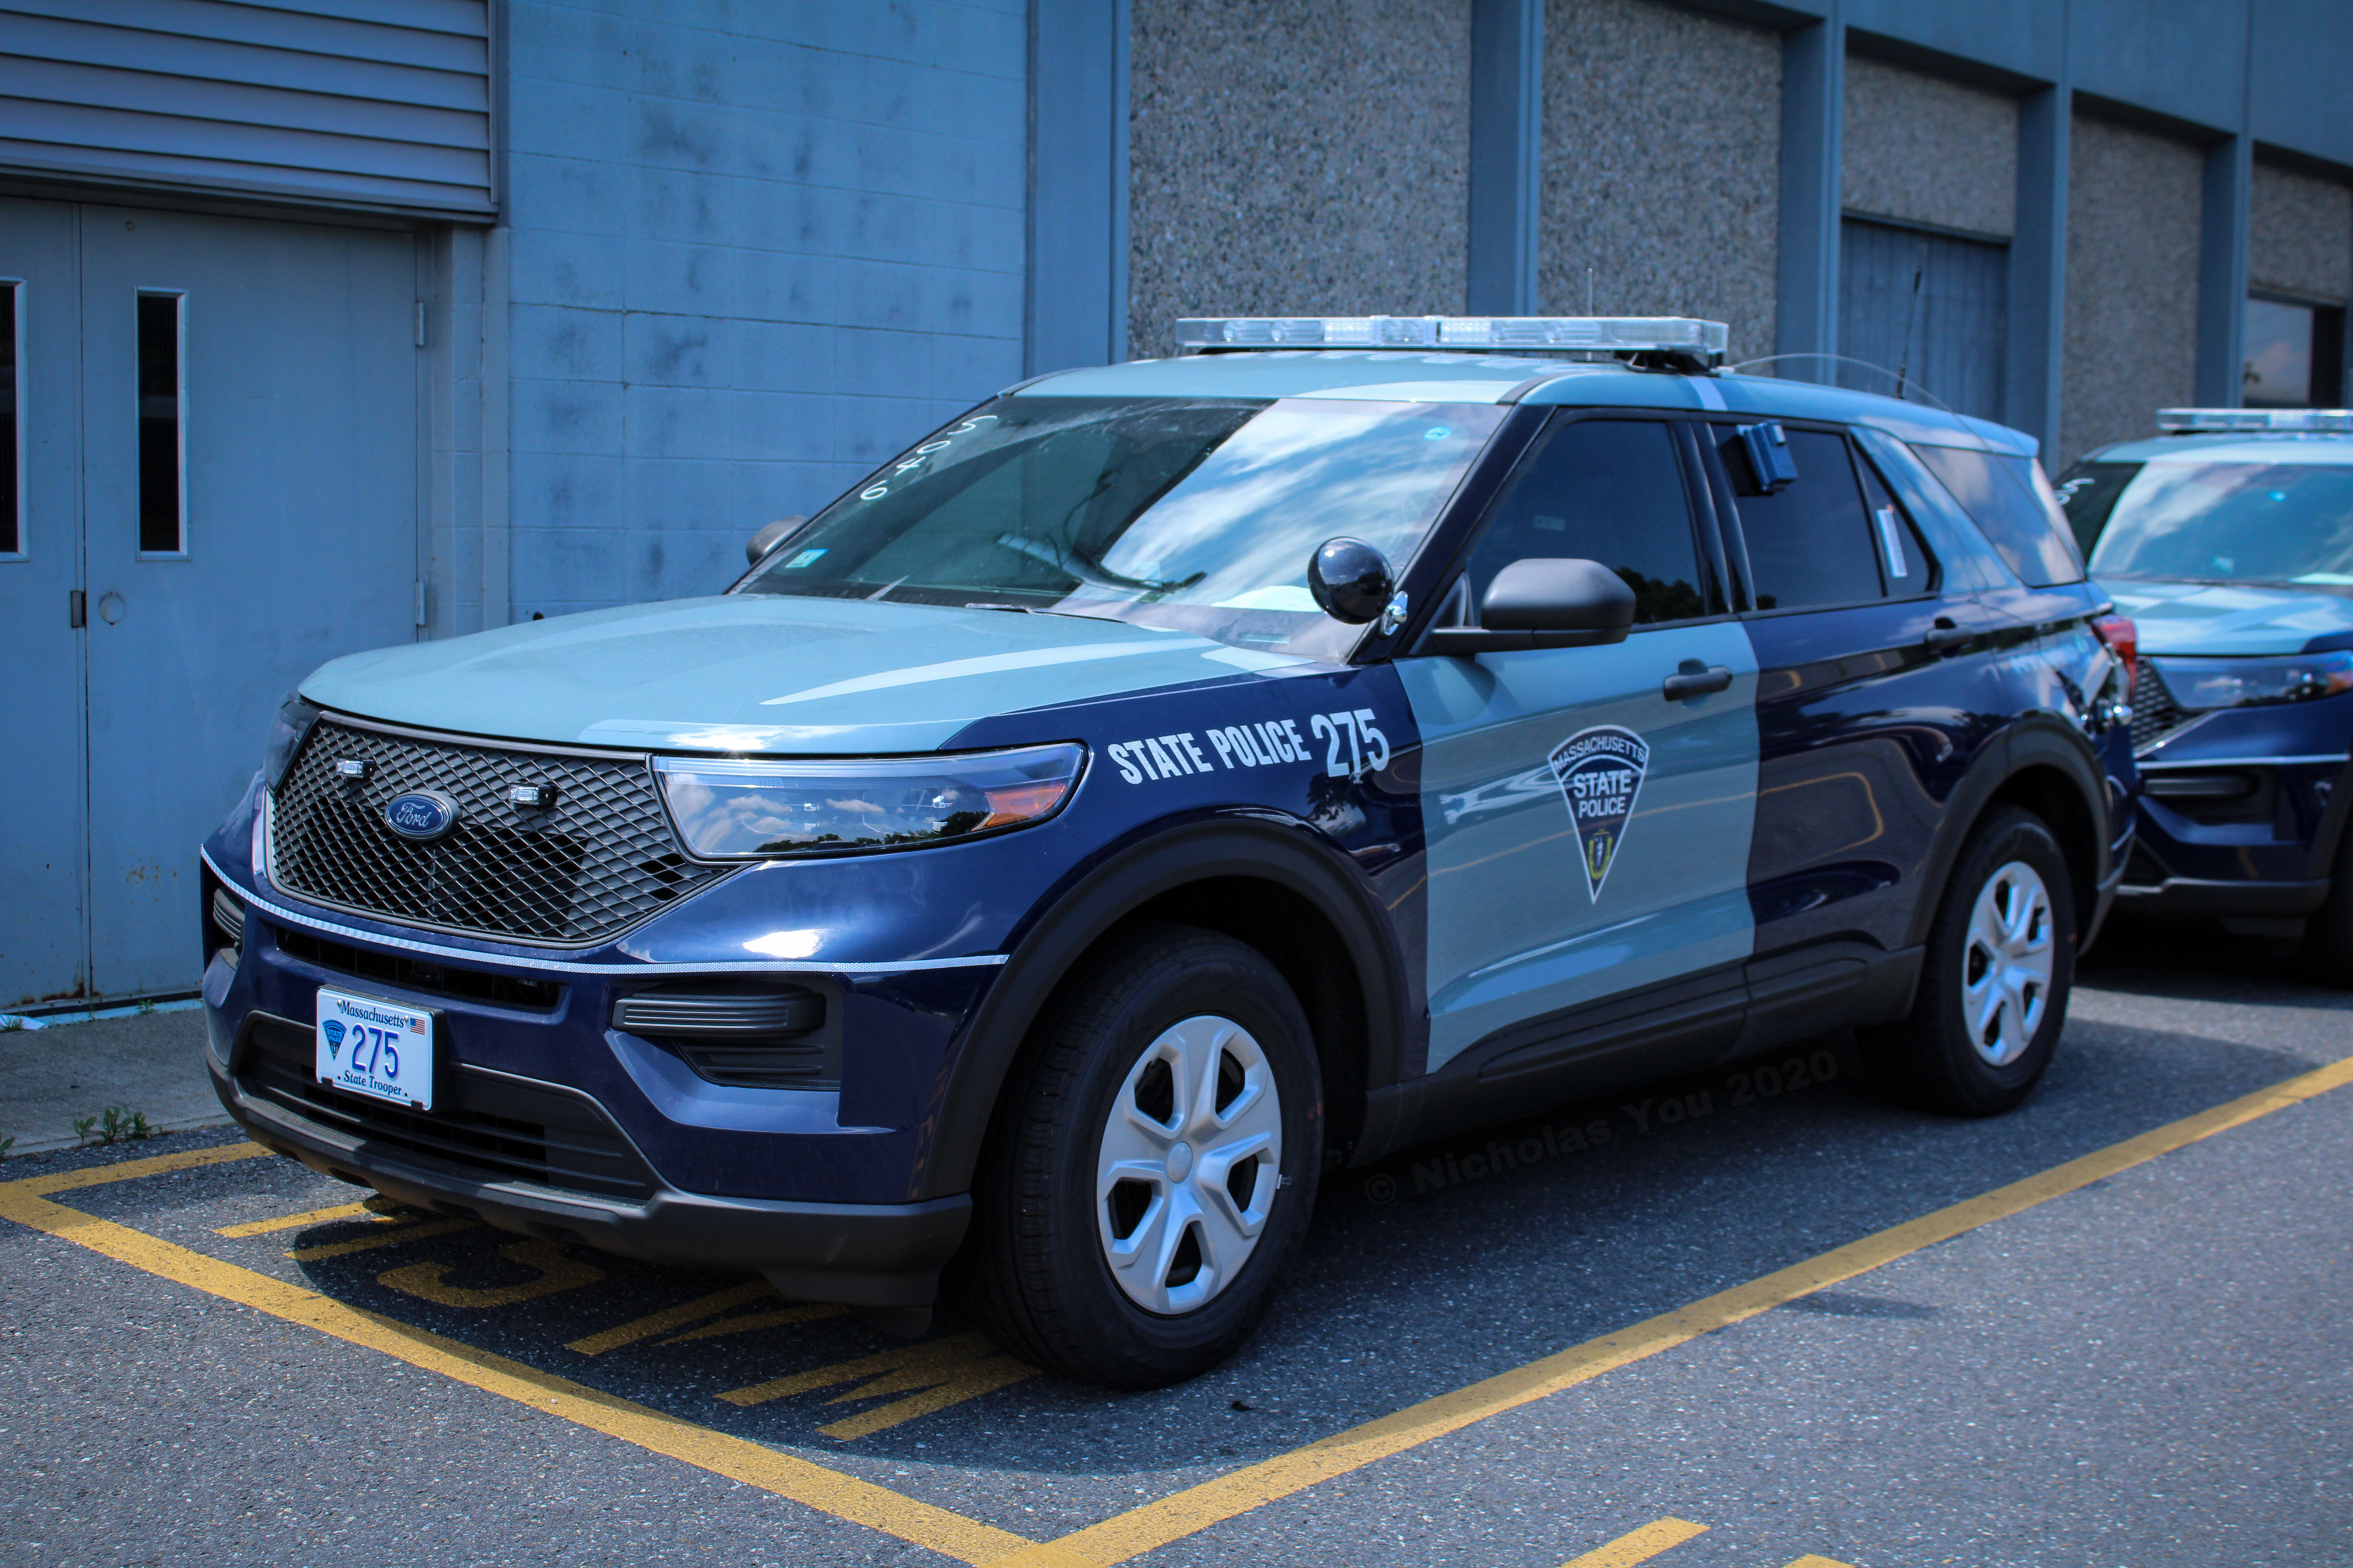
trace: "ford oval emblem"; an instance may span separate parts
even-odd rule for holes
[[[460,813],[457,802],[439,791],[419,790],[403,793],[392,798],[384,807],[384,820],[394,832],[412,840],[427,843],[444,837],[454,826]]]

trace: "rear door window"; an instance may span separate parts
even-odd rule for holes
[[[1975,449],[1915,445],[1913,450],[1953,495],[2013,573],[2028,585],[2041,587],[2082,581],[2085,574],[2074,535],[2052,488],[2036,459]]]
[[[1494,574],[1514,561],[1530,558],[1580,558],[1598,562],[1616,572],[1635,591],[1637,625],[1683,620],[1709,614],[1683,473],[1667,425],[1662,421],[1575,418],[1556,425],[1517,470],[1483,524],[1469,562],[1471,602],[1479,604]]]
[[[1798,478],[1770,494],[1764,492],[1747,461],[1736,426],[1720,425],[1710,427],[1735,492],[1736,516],[1747,555],[1756,608],[1762,610],[1825,606],[1876,601],[1887,593],[1881,562],[1886,547],[1867,510],[1843,435],[1829,431],[1784,426]]]

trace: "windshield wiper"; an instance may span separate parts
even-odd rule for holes
[[[1072,550],[1065,553],[1046,543],[1010,532],[997,536],[997,543],[1064,573],[1091,586],[1125,590],[1131,592],[1167,593],[1191,586],[1207,577],[1205,570],[1176,582],[1132,577],[1110,571]]]

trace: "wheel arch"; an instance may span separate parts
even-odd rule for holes
[[[915,1189],[924,1198],[966,1192],[1005,1082],[1037,1018],[1068,976],[1113,933],[1135,921],[1171,921],[1223,932],[1261,952],[1282,974],[1306,1012],[1324,1077],[1324,1111],[1329,1146],[1343,1149],[1358,1135],[1369,1085],[1395,1080],[1409,1005],[1398,946],[1360,870],[1304,824],[1254,816],[1202,820],[1169,828],[1111,856],[1057,895],[1033,917],[970,1023],[933,1105],[935,1131]]]
[[[2035,714],[2021,720],[1985,750],[1980,761],[1954,795],[1928,867],[1925,894],[1914,906],[1909,941],[1914,946],[1925,942],[1961,851],[1989,811],[2002,804],[2032,811],[2049,826],[2066,861],[2080,940],[2094,919],[2100,889],[2109,877],[2110,841],[2105,825],[2108,811],[2105,773],[2085,738],[2056,715]]]

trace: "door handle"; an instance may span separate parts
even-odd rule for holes
[[[1733,682],[1733,672],[1726,667],[1719,665],[1699,669],[1686,669],[1663,679],[1662,689],[1666,700],[1677,700],[1726,690]]]
[[[1977,635],[1974,629],[1957,626],[1950,616],[1938,616],[1934,618],[1931,629],[1923,637],[1922,645],[1931,651],[1941,650],[1966,642]]]

